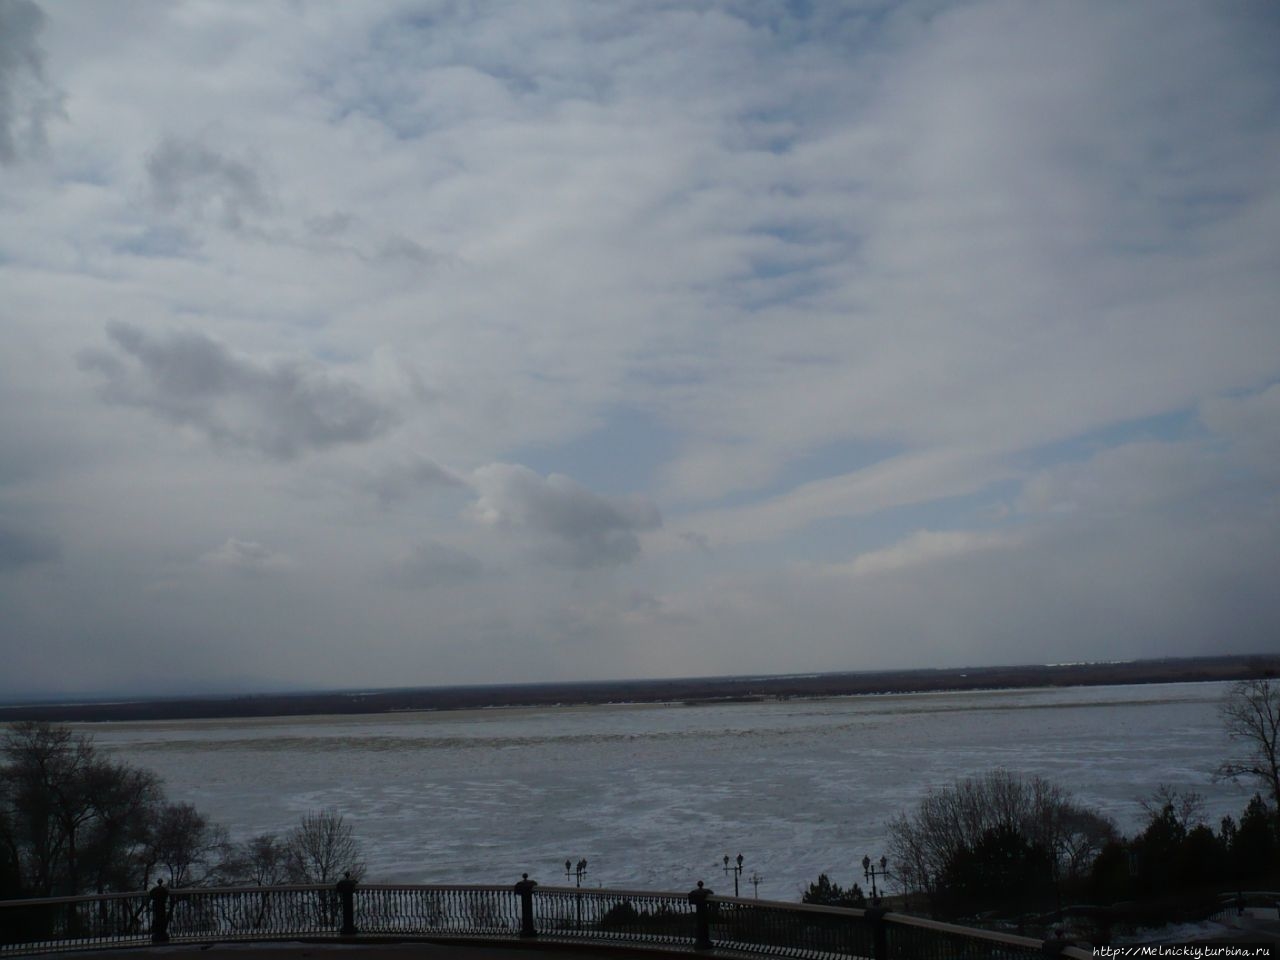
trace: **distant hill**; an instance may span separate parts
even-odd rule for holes
[[[0,722],[27,720],[70,722],[324,715],[578,704],[671,702],[706,703],[935,691],[1108,685],[1231,680],[1280,675],[1280,655],[1270,654],[1109,662],[765,676],[485,685],[374,690],[136,699],[125,702],[79,702],[0,705]]]

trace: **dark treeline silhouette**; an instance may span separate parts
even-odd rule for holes
[[[830,673],[803,675],[540,683],[411,688],[359,692],[345,691],[263,694],[238,696],[132,699],[128,702],[29,703],[0,706],[0,722],[29,719],[63,723],[69,722],[378,713],[399,711],[467,709],[496,706],[535,706],[624,702],[737,702],[781,698],[1039,687],[1238,680],[1280,675],[1280,654],[1088,663]]]
[[[284,838],[266,833],[239,844],[190,804],[169,802],[156,775],[115,761],[98,749],[90,738],[61,727],[28,720],[11,726],[0,742],[0,899],[59,896],[143,889],[160,879],[179,887],[216,883],[274,884],[284,882],[332,882],[348,871],[358,880],[364,869],[351,829],[336,810],[310,812]]]

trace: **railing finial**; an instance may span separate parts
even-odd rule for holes
[[[527,872],[522,874],[522,879],[514,885],[515,892],[520,896],[521,918],[520,938],[525,939],[536,938],[537,933],[534,923],[533,888],[537,886],[536,881],[530,880]]]
[[[159,878],[156,886],[149,892],[148,897],[151,915],[151,930],[153,943],[164,943],[169,942],[168,928],[169,918],[168,903],[169,892],[165,887],[163,878]]]
[[[695,907],[695,950],[709,950],[713,948],[710,936],[710,921],[707,900],[714,892],[706,887],[703,881],[699,880],[695,889],[688,894],[688,901]]]
[[[358,933],[354,923],[354,892],[357,885],[355,880],[351,876],[350,871],[345,871],[342,879],[337,882],[336,889],[341,900],[342,918],[342,924],[340,935],[346,937],[353,937]]]

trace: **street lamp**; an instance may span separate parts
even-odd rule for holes
[[[566,879],[576,878],[576,886],[580,889],[582,880],[587,872],[587,860],[583,857],[574,865],[571,860],[566,859],[565,864]],[[582,914],[581,893],[575,893],[575,912],[577,927],[581,930],[582,922],[581,912]]]
[[[565,867],[566,879],[576,879],[576,886],[580,888],[582,879],[587,873],[587,861],[584,857],[574,865],[571,860],[566,860],[564,865]]]
[[[878,862],[879,871],[877,871],[877,864],[868,856],[864,855],[862,862],[864,870],[864,879],[870,881],[871,885],[872,903],[877,905],[879,901],[879,895],[876,882],[878,875],[882,880],[890,878],[887,868],[887,858],[883,855]]]
[[[723,858],[723,868],[726,876],[732,872],[734,881],[734,896],[739,897],[739,878],[743,870],[743,856],[741,853],[736,856],[736,866],[731,865],[730,858],[727,854]]]
[[[747,880],[753,885],[754,889],[755,899],[759,899],[758,889],[759,885],[765,879],[758,874],[759,873],[753,871],[752,876]]]

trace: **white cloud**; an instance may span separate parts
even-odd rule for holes
[[[747,506],[694,513],[681,518],[681,523],[715,544],[767,541],[827,519],[863,516],[885,510],[979,491],[996,482],[1016,476],[1018,472],[980,451],[941,448],[896,456],[861,470],[799,485],[788,492]]]
[[[976,552],[1017,547],[1022,539],[1016,535],[1006,532],[941,531],[921,530],[888,547],[859,555],[846,564],[824,567],[824,572],[834,575],[845,575],[857,577],[899,571],[922,564],[965,556]]]

